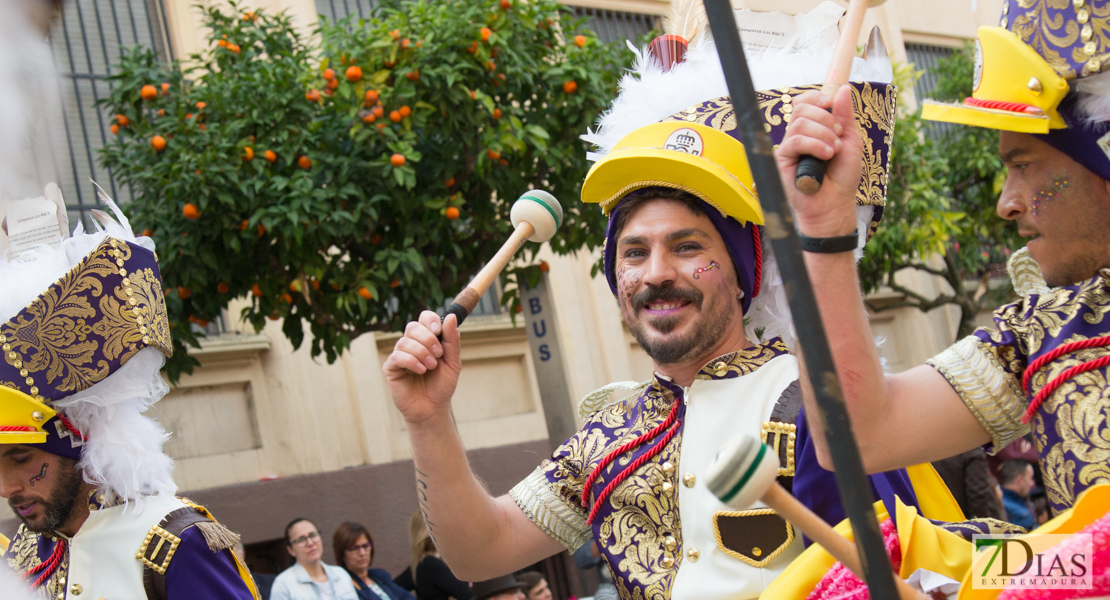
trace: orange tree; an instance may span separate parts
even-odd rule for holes
[[[211,36],[211,48],[191,58],[192,68],[160,63],[149,50],[132,49],[119,64],[106,105],[116,116],[117,139],[103,150],[101,160],[134,194],[126,207],[135,229],[153,237],[158,247],[176,347],[167,371],[173,380],[196,364],[184,350],[197,342],[189,322],[205,324],[238,296],[252,299],[242,316],[260,330],[267,318],[284,319],[283,332],[297,348],[309,331],[312,355],[334,360],[361,332],[400,329],[421,310],[439,308],[490,258],[509,233],[508,211],[519,194],[533,187],[549,189],[565,203],[566,224],[550,245],[560,254],[597,246],[604,237],[601,212],[581,206],[577,199],[586,170],[585,146],[578,138],[613,97],[621,64],[619,45],[604,44],[552,0],[479,0],[471,2],[403,2],[365,22],[324,25],[311,40],[297,34],[286,15],[207,8],[204,14]]]

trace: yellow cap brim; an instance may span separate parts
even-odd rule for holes
[[[955,104],[939,103],[926,100],[922,108],[922,118],[926,120],[954,123],[1030,134],[1048,134],[1051,122],[1047,115],[1035,115]]]
[[[764,223],[763,214],[757,198],[725,169],[703,157],[659,148],[626,148],[613,151],[591,169],[583,185],[582,196],[586,202],[599,202],[606,214],[629,192],[646,187],[660,186],[678,189],[694,194],[711,206],[743,223],[752,222],[760,225]]]

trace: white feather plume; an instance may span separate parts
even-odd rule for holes
[[[697,39],[701,33],[709,30],[708,18],[702,0],[673,0],[671,12],[664,20],[664,30],[667,34],[678,35],[690,43]]]

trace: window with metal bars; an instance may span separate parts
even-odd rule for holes
[[[106,77],[112,74],[112,65],[120,61],[124,48],[139,45],[154,48],[162,60],[173,60],[163,8],[158,0],[70,0],[64,3],[51,31],[50,43],[59,78],[62,114],[51,122],[62,128],[62,132],[52,132],[51,139],[64,140],[64,147],[52,147],[51,165],[66,202],[72,227],[81,219],[87,229],[92,225],[86,214],[99,205],[92,180],[97,182],[120,203],[130,200],[130,190],[116,184],[110,170],[98,165],[97,152],[113,137],[109,130],[112,116],[105,108],[96,106],[96,102],[108,95],[110,84]]]
[[[316,8],[317,14],[332,22],[339,21],[351,15],[361,19],[370,19],[375,9],[380,3],[373,0],[316,0]]]
[[[597,34],[599,39],[604,42],[610,42],[628,40],[635,42],[653,30],[661,30],[661,21],[658,15],[640,13],[579,6],[569,6],[576,16],[586,18],[586,27]]]
[[[933,91],[936,87],[939,77],[934,70],[940,61],[949,57],[956,50],[951,47],[937,45],[917,43],[905,43],[908,62],[912,63],[921,74],[914,87],[915,94],[919,105],[926,99],[931,97]],[[926,135],[933,137],[942,137],[953,128],[951,124],[935,122],[927,122],[925,127]]]

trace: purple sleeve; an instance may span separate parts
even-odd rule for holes
[[[182,534],[182,540],[167,570],[166,577],[167,600],[253,600],[253,596],[240,576],[228,549],[216,553],[210,550],[201,532],[195,527],[191,527]]]

